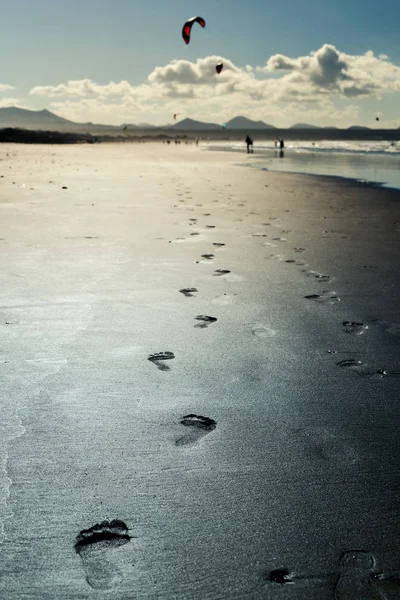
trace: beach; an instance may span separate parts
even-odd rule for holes
[[[247,156],[183,144],[171,146],[157,142],[42,147],[5,144],[0,147],[0,370],[1,374],[0,597],[10,599],[234,599],[358,600],[400,597],[399,409],[400,359],[399,270],[400,192],[338,179],[258,170],[247,166]]]

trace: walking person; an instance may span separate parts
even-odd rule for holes
[[[245,139],[245,140],[247,147],[247,153],[253,153],[253,140],[247,135]]]

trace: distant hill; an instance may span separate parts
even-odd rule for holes
[[[262,121],[254,121],[245,117],[241,116],[237,116],[226,123],[228,129],[244,129],[248,130],[269,129],[276,129],[275,127]]]
[[[44,110],[36,111],[12,107],[0,108],[0,126],[5,127],[18,127],[37,128],[43,125],[53,128],[58,125],[64,126],[73,124],[72,122],[56,115],[45,109]]]
[[[297,123],[288,128],[291,129],[319,129],[321,128],[317,126],[304,123]]]
[[[184,131],[187,137],[194,137],[208,131],[213,139],[220,137],[237,138],[242,137],[244,132],[248,132],[257,138],[273,139],[279,136],[295,139],[325,139],[324,137],[331,139],[381,139],[384,134],[385,139],[399,140],[400,128],[383,130],[359,126],[354,126],[344,129],[330,126],[324,127],[318,127],[303,123],[296,123],[290,128],[277,128],[262,121],[255,121],[242,116],[238,116],[230,120],[223,129],[221,124],[204,122],[188,118],[181,121],[162,126],[154,126],[147,123],[126,123],[119,125],[110,125],[91,123],[77,123],[59,116],[46,109],[36,111],[9,106],[0,109],[0,130],[10,128],[35,132],[37,140],[39,132],[50,132],[46,139],[54,139],[54,132],[77,134],[82,135],[84,140],[89,136],[113,138],[117,141],[127,141],[128,139],[123,133],[124,126],[128,126],[129,139],[138,136],[147,136],[154,139],[167,137],[173,135],[182,137]],[[7,132],[7,139],[12,135],[19,140],[26,139],[20,132]],[[31,141],[33,136],[28,137]]]
[[[126,126],[129,129],[146,129],[155,128],[156,126],[146,123],[133,124],[131,123],[124,123],[119,127],[123,130]],[[93,125],[91,122],[89,125]]]
[[[187,118],[171,126],[171,129],[190,131],[213,130],[219,130],[223,128],[221,126],[214,123],[206,123]]]
[[[113,126],[107,125],[99,125],[91,123],[77,123],[61,117],[45,109],[37,111],[12,107],[0,108],[0,128],[21,128],[38,131],[40,130],[44,131],[77,132],[88,132],[119,129]]]

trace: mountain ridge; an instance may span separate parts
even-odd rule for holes
[[[120,125],[113,125],[90,123],[81,123],[72,121],[57,115],[47,109],[35,110],[11,106],[0,108],[0,129],[9,127],[48,131],[94,133],[109,132],[115,135],[122,131],[125,126],[136,132],[148,130],[159,131],[185,131],[189,132],[216,131],[226,132],[257,131],[273,134],[274,130],[283,132],[297,130],[303,134],[307,131],[318,133],[324,130],[333,130],[347,132],[368,132],[372,133],[380,131],[400,131],[400,127],[391,129],[376,129],[365,126],[355,125],[345,128],[339,128],[335,126],[317,126],[304,123],[296,123],[290,127],[279,128],[260,120],[255,121],[241,115],[232,118],[225,125],[215,123],[205,122],[189,118],[184,119],[176,123],[159,126],[142,123],[124,123]]]

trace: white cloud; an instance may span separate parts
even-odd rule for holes
[[[13,86],[5,84],[0,84],[0,92],[8,91],[13,90],[17,89]]]
[[[387,92],[400,91],[400,67],[389,62],[386,55],[375,56],[373,52],[369,51],[362,55],[349,55],[339,51],[334,45],[324,44],[320,49],[305,56],[292,59],[280,54],[275,55],[269,58],[265,66],[259,70],[266,72],[286,72],[279,80],[281,84],[285,85],[289,88],[294,84],[300,89],[304,89],[309,85],[314,94],[323,94],[327,92],[331,94],[344,97],[371,96],[375,97]]]
[[[29,109],[29,107],[19,99],[17,98],[10,97],[0,98],[0,108],[13,107],[28,109]]]
[[[35,95],[43,97],[88,97],[107,98],[113,96],[119,96],[131,93],[135,89],[126,81],[121,81],[117,83],[111,82],[105,85],[101,85],[91,81],[90,79],[85,79],[81,80],[73,80],[54,86],[35,86],[30,92],[31,95]]]
[[[400,92],[400,67],[392,63],[386,55],[375,56],[371,50],[362,55],[351,55],[341,52],[333,45],[326,44],[308,55],[292,58],[279,54],[271,56],[263,66],[238,66],[228,59],[220,56],[209,56],[193,62],[186,60],[175,60],[164,66],[157,66],[142,84],[134,86],[127,81],[99,84],[88,79],[72,80],[53,86],[37,86],[31,90],[30,95],[54,99],[49,108],[67,118],[75,120],[113,123],[149,121],[158,124],[170,122],[174,113],[206,121],[223,122],[239,114],[285,126],[297,121],[346,126],[354,123],[360,112],[360,107],[354,103],[357,98],[381,98],[384,94]],[[215,65],[221,61],[225,64],[221,74],[216,74]],[[338,108],[335,100],[340,100],[344,108]]]

